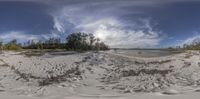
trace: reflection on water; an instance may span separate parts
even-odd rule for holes
[[[162,50],[114,50],[114,53],[127,55],[130,56],[145,57],[155,57],[166,56],[181,53],[177,51]]]

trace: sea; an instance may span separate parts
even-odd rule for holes
[[[126,55],[129,56],[144,57],[158,57],[172,55],[181,53],[181,51],[175,51],[163,49],[158,49],[160,50],[154,49],[136,49],[138,50],[134,49],[119,49],[115,50],[112,50],[113,53]]]

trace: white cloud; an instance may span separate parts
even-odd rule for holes
[[[60,32],[62,33],[65,32],[65,31],[62,24],[59,22],[57,18],[54,18],[54,27],[53,25],[54,29],[56,29]]]
[[[53,16],[55,20],[54,21],[55,26],[57,26],[57,30],[63,32],[69,28],[67,24],[73,24],[74,27],[70,28],[72,31],[83,32],[92,33],[97,37],[99,38],[107,44],[112,47],[130,48],[139,47],[155,47],[159,44],[162,39],[162,38],[159,31],[154,31],[150,23],[150,20],[146,19],[140,19],[140,20],[142,24],[132,23],[127,23],[127,24],[120,21],[117,17],[107,16],[105,15],[107,14],[100,11],[99,10],[97,15],[93,14],[88,13],[90,12],[84,11],[85,9],[86,8],[78,7],[65,7],[58,13],[54,13]],[[128,27],[133,27],[131,28],[126,28]],[[100,15],[103,14],[102,16]]]
[[[60,36],[56,33],[47,34],[37,35],[29,34],[22,31],[10,31],[8,32],[0,33],[0,39],[4,41],[2,42],[8,42],[14,39],[17,39],[18,42],[25,42],[29,40],[34,40],[35,41],[47,39],[51,37],[58,37]]]
[[[179,45],[181,46],[185,44],[192,44],[196,42],[200,42],[200,35],[195,35],[191,37],[190,37],[185,40],[182,41]]]
[[[95,36],[99,38],[107,44],[111,46],[112,47],[128,48],[141,47],[154,47],[158,45],[161,40],[160,36],[159,38],[159,33],[152,30],[152,27],[150,27],[149,23],[144,23],[144,26],[142,26],[145,30],[140,29],[140,30],[131,29],[127,29],[123,23],[121,23],[118,21],[114,19],[102,19],[95,22],[89,22],[88,24],[84,24],[78,25],[78,28],[80,28],[85,32],[94,33]]]
[[[23,42],[29,40],[37,40],[41,37],[37,35],[25,34],[24,32],[20,31],[11,31],[9,32],[1,33],[0,35],[0,39],[1,39],[6,42],[10,41],[11,40],[16,39],[20,42]]]

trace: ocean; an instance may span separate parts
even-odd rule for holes
[[[144,49],[137,50],[133,49],[135,50],[125,50],[120,49],[116,50],[113,50],[113,53],[121,54],[130,56],[145,57],[158,57],[171,55],[181,53],[180,51],[176,51],[166,50],[150,50],[152,49],[148,50],[150,49],[146,50],[147,49],[143,50]]]

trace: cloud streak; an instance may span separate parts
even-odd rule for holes
[[[151,24],[150,19],[145,19],[139,18],[135,20],[138,22],[131,22],[129,23],[124,21],[114,14],[110,15],[111,12],[114,12],[113,9],[108,9],[106,12],[105,9],[99,10],[100,9],[93,10],[87,9],[91,7],[79,6],[80,7],[72,6],[67,6],[60,9],[58,13],[53,13],[52,15],[54,18],[54,28],[58,30],[56,31],[62,32],[66,32],[70,27],[71,32],[81,32],[92,33],[110,46],[113,47],[122,48],[126,48],[147,47],[154,47],[158,45],[163,38],[162,39],[161,32],[159,31],[155,31],[153,27]],[[117,12],[120,13],[122,12]]]
[[[190,37],[183,41],[182,42],[180,45],[180,46],[184,46],[182,45],[186,44],[188,45],[193,44],[197,42],[200,42],[200,35],[197,35]]]

